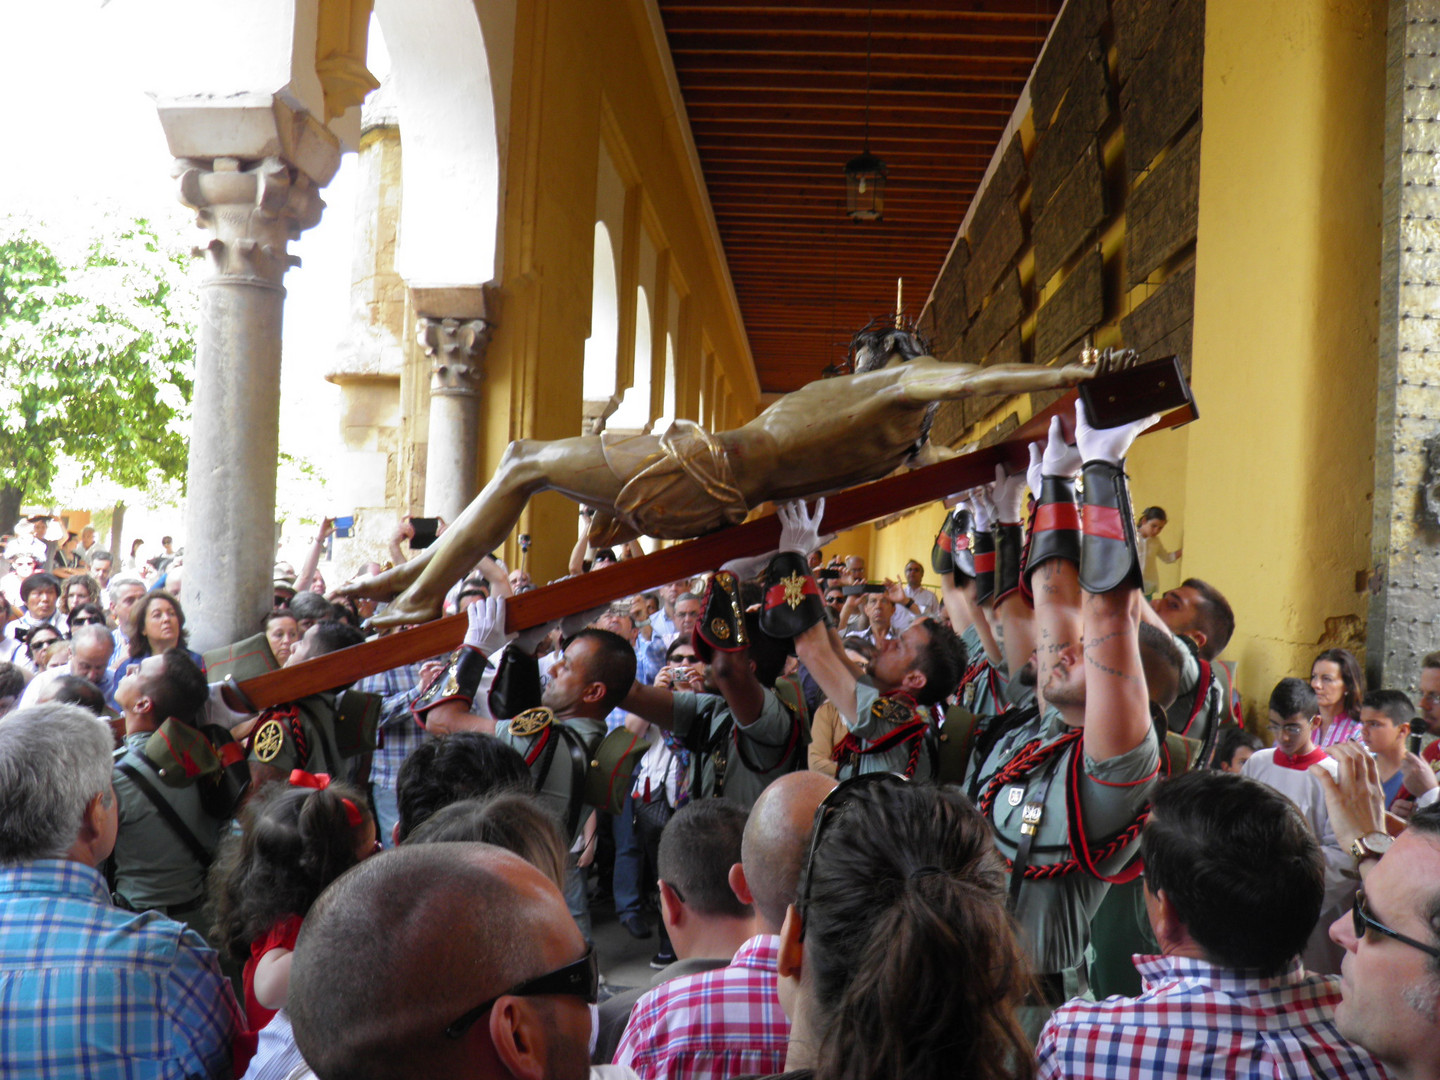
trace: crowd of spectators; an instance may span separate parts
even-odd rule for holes
[[[1131,513],[1123,460],[1142,424],[1095,430],[1079,414],[1071,444],[1059,425],[1032,447],[1031,469],[953,496],[931,552],[873,576],[857,554],[825,556],[824,505],[782,504],[780,548],[523,631],[506,632],[506,600],[536,587],[528,572],[486,555],[446,600],[468,625],[460,650],[258,710],[238,683],[364,642],[377,602],[328,588],[318,570],[329,519],[300,568],[276,563],[273,608],[244,640],[203,655],[188,648],[181,556],[166,537],[153,559],[137,542],[118,563],[89,530],[61,536],[28,519],[8,538],[0,667],[0,1073],[6,1076],[321,1077],[876,1077],[1440,1077],[1440,651],[1425,657],[1416,687],[1371,687],[1352,652],[1326,647],[1246,718],[1225,653],[1235,618],[1220,588],[1196,577],[1161,592],[1163,508]],[[620,985],[596,947],[596,923],[612,919],[634,940],[654,940],[653,979]],[[639,545],[590,550],[583,507],[568,570],[575,576],[645,554]],[[407,519],[395,532],[392,560],[411,556],[418,530]]]

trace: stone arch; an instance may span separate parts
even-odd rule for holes
[[[623,395],[619,406],[610,420],[610,425],[621,430],[648,430],[652,420],[650,409],[651,398],[653,337],[651,300],[646,285],[637,286],[635,297],[636,308],[635,313],[634,353],[632,373],[632,384]]]
[[[478,285],[500,278],[502,204],[515,24],[515,0],[376,0],[374,9],[388,49],[403,140],[403,196],[397,270],[410,285]]]
[[[595,230],[592,287],[591,332],[585,342],[582,384],[585,428],[592,431],[600,429],[618,404],[617,385],[617,364],[620,314],[617,259],[609,229],[604,221],[596,221]]]

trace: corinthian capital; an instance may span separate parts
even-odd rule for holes
[[[286,270],[300,261],[287,253],[287,243],[318,222],[325,206],[314,183],[306,174],[277,156],[249,162],[234,157],[218,157],[206,160],[182,159],[177,164],[181,202],[197,211],[197,224],[214,235],[207,246],[195,249],[195,254],[208,253],[212,276],[279,287]]]
[[[420,345],[432,365],[431,394],[473,395],[478,392],[482,361],[491,335],[491,324],[482,318],[466,319],[420,316],[417,320],[417,334]]]

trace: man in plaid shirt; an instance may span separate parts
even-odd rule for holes
[[[795,902],[816,809],[834,785],[834,780],[809,770],[785,775],[766,788],[753,807],[743,835],[741,863],[732,869],[732,885],[740,902],[754,905],[756,933],[740,947],[729,967],[672,980],[639,998],[618,1049],[614,1064],[631,1067],[644,1080],[725,1080],[738,1075],[779,1073],[784,1067],[790,1026],[778,1000],[776,967],[780,929],[787,907]]]
[[[1319,844],[1303,817],[1287,799],[1255,781],[1216,771],[1199,771],[1171,780],[1158,789],[1142,839],[1146,906],[1162,955],[1134,957],[1145,987],[1137,998],[1112,997],[1098,1003],[1077,999],[1057,1010],[1043,1029],[1037,1048],[1040,1078],[1172,1078],[1205,1076],[1382,1080],[1387,1074],[1372,1056],[1340,1035],[1333,1017],[1341,996],[1338,979],[1306,973],[1298,958],[1321,909],[1326,868]]]
[[[231,1074],[230,1043],[240,1011],[215,954],[196,933],[156,912],[134,913],[112,907],[105,881],[96,867],[112,852],[118,824],[118,805],[111,783],[111,736],[107,724],[80,707],[53,704],[20,710],[0,720],[0,1077],[141,1077],[150,1078],[227,1077]]]

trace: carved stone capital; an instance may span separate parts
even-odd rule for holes
[[[431,360],[431,394],[473,396],[478,394],[484,356],[492,331],[491,323],[483,319],[439,318],[421,315],[417,320],[417,338],[425,354]]]
[[[206,247],[194,249],[194,255],[208,254],[212,278],[279,288],[286,270],[301,261],[287,252],[288,241],[299,237],[301,232],[319,222],[324,206],[315,183],[304,173],[276,156],[249,162],[230,156],[204,160],[186,159],[176,162],[181,202],[197,211],[197,224],[214,235]]]

